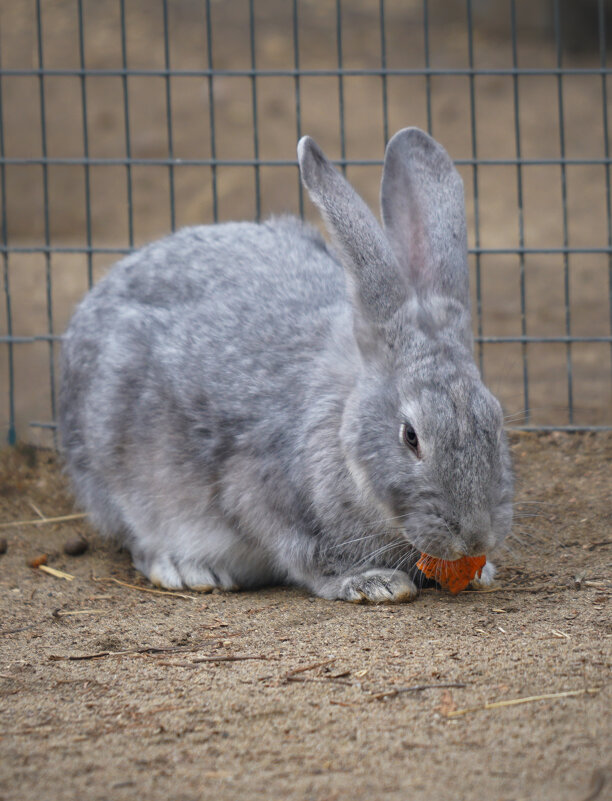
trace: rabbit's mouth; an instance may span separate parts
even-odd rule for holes
[[[403,534],[414,549],[421,553],[425,553],[433,558],[448,561],[457,561],[465,558],[485,555],[491,551],[495,545],[496,537],[490,526],[484,527],[478,531],[460,527],[457,523],[450,523],[443,518],[436,515],[414,513],[404,519]]]

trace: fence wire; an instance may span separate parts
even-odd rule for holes
[[[26,421],[29,427],[54,431],[56,411],[56,362],[61,332],[55,311],[70,302],[57,295],[58,267],[64,258],[82,257],[86,288],[96,281],[99,256],[106,266],[141,243],[136,231],[137,171],[152,167],[166,172],[168,220],[158,233],[174,230],[181,222],[180,204],[183,173],[191,168],[206,171],[202,190],[210,193],[207,223],[229,218],[231,210],[221,213],[221,174],[229,167],[245,178],[239,194],[253,193],[252,216],[260,220],[271,204],[264,201],[264,171],[290,169],[294,211],[304,216],[306,207],[294,157],[270,156],[262,137],[262,88],[270,81],[283,78],[292,82],[292,124],[285,127],[283,138],[294,143],[308,128],[312,118],[305,111],[305,87],[308,80],[335,84],[335,106],[322,109],[328,128],[337,131],[337,164],[344,172],[382,166],[382,148],[355,158],[359,133],[347,127],[347,81],[363,78],[379,80],[380,106],[363,110],[370,126],[376,116],[383,144],[396,129],[398,85],[420,79],[424,86],[423,126],[445,143],[436,104],[439,82],[463,77],[468,85],[464,155],[456,158],[470,198],[470,253],[474,294],[474,322],[478,364],[486,377],[488,347],[518,345],[518,367],[509,396],[517,413],[510,419],[511,427],[541,430],[607,430],[612,428],[612,211],[608,107],[609,77],[606,24],[610,10],[608,0],[586,2],[596,15],[596,38],[587,54],[574,55],[565,42],[567,2],[554,0],[548,32],[553,62],[545,66],[521,65],[520,0],[501,2],[510,54],[509,64],[488,66],[478,56],[482,36],[472,0],[419,0],[408,4],[421,41],[420,64],[395,66],[390,29],[398,18],[398,5],[390,0],[365,0],[357,5],[367,17],[368,35],[377,42],[378,54],[361,67],[345,54],[347,15],[354,26],[354,10],[347,0],[292,0],[284,29],[284,66],[260,66],[260,36],[278,3],[256,0],[226,2],[230,14],[244,14],[247,23],[237,67],[226,53],[227,19],[216,29],[221,4],[206,0],[200,3],[202,49],[199,68],[172,66],[180,44],[172,34],[173,21],[195,4],[189,0],[150,0],[161,14],[161,62],[153,66],[133,65],[130,58],[130,26],[139,0],[109,0],[101,5],[114,14],[115,64],[104,67],[90,57],[88,41],[98,18],[89,0],[58,4],[52,0],[24,1],[22,17],[4,0],[0,1],[0,215],[4,305],[0,341],[3,403],[1,423],[10,444],[29,435],[18,422],[23,397],[42,395],[47,408],[29,404],[48,419]],[[573,244],[569,170],[600,169],[605,187],[605,237]],[[484,170],[503,167],[514,172],[516,239],[493,246],[484,234],[483,217],[489,203],[482,196]],[[599,118],[603,137],[597,152],[568,146],[567,80],[586,79],[600,82]],[[559,194],[560,240],[552,245],[530,244],[528,229],[539,212],[526,202],[526,180],[534,167],[558,170],[554,183]],[[562,274],[562,314],[553,333],[532,332],[530,276],[538,269],[529,260],[554,258]],[[491,155],[490,144],[481,140],[480,83],[485,80],[510,81],[511,152]],[[513,333],[501,332],[486,318],[492,297],[483,290],[495,259],[514,256],[518,265]],[[145,155],[134,145],[133,110],[143,80],[163,82],[163,114],[155,124],[165,143],[163,155]],[[529,112],[556,118],[556,155],[535,156],[525,126],[527,84],[543,80],[554,81],[557,89],[549,107]],[[48,121],[58,97],[57,81],[78,82],[79,119],[79,145],[63,155],[49,147]],[[574,320],[575,265],[598,255],[606,260],[597,289],[596,331],[578,333]],[[178,83],[190,80],[205,88],[206,103],[194,92],[193,103],[207,127],[207,155],[179,155],[186,124],[175,112]],[[81,228],[74,232],[53,233],[59,195],[50,188],[58,170],[82,170]],[[92,87],[109,80],[119,82],[112,114],[121,118],[121,134],[107,153],[96,155]],[[98,241],[95,185],[100,169],[125,171],[115,184],[117,203],[126,207],[123,229]],[[45,327],[29,331],[21,292],[18,304],[13,286],[24,282],[30,256],[43,260]],[[248,112],[242,114],[241,144],[236,155],[229,154],[220,120],[230,82],[248,81]],[[7,134],[19,106],[15,84],[36,85],[37,114],[29,113],[38,146],[24,155],[12,130],[10,147]],[[314,47],[304,32],[303,19],[315,6],[334,23],[321,66],[305,66],[304,52]],[[67,68],[48,62],[46,49],[48,35],[60,18],[75,28],[75,63]],[[459,63],[451,63],[453,55],[435,59],[433,39],[443,28],[444,16],[452,10],[455,29],[465,35],[465,51]],[[20,174],[32,181],[32,170],[37,170],[37,218],[29,232],[23,206],[13,209]],[[546,359],[533,363],[536,346],[554,345],[564,350],[563,391],[558,376],[548,385]],[[18,377],[29,345],[46,348],[44,375],[34,371],[20,390]],[[28,66],[6,57],[17,22],[33,46]],[[531,386],[537,379],[539,396],[550,402],[534,406]],[[576,348],[598,346],[597,355],[580,350],[580,370],[576,370]],[[577,404],[576,396],[590,397],[595,386],[596,405]],[[414,123],[403,117],[402,126]]]

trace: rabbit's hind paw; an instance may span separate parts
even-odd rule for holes
[[[182,563],[176,561],[167,555],[158,555],[152,560],[149,569],[143,570],[139,565],[135,565],[149,578],[152,584],[171,590],[188,589],[205,593],[217,588],[228,590],[234,590],[239,589],[228,575],[218,573],[203,565]]]

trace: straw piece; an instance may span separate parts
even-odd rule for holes
[[[53,517],[49,517],[41,519],[24,520],[0,523],[0,529],[16,526],[39,525],[63,522],[86,518],[86,514],[82,513],[74,514]]]
[[[578,690],[572,690],[555,693],[550,693],[495,702],[487,702],[481,705],[456,710],[447,714],[446,717],[451,718],[461,716],[473,712],[523,704],[543,700],[557,699],[588,694],[597,694],[600,688],[585,688]]]
[[[43,564],[38,566],[38,570],[40,570],[52,576],[66,580],[71,581],[75,579],[75,576],[59,570],[53,568]]]
[[[99,582],[113,582],[119,585],[143,592],[159,594],[166,596],[176,597],[191,600],[197,600],[197,596],[188,595],[173,591],[156,589],[143,587],[125,582],[112,577],[96,577],[92,576],[92,580]]]
[[[52,616],[56,618],[60,618],[68,616],[74,616],[94,614],[106,614],[106,610],[100,609],[92,609],[72,610],[64,611],[57,609],[52,612]]]

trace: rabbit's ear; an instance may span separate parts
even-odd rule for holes
[[[406,283],[390,245],[374,215],[365,203],[346,180],[327,159],[316,143],[306,135],[298,142],[298,158],[302,181],[315,205],[319,208],[329,231],[338,247],[345,268],[354,279],[356,292],[362,311],[373,323],[385,323],[405,301],[407,293]]]
[[[469,309],[469,278],[467,260],[467,238],[463,184],[460,176],[445,149],[426,133],[416,128],[406,128],[395,134],[389,142],[386,149],[381,189],[381,210],[385,231],[401,268],[413,287],[422,292],[432,292],[456,299]]]

